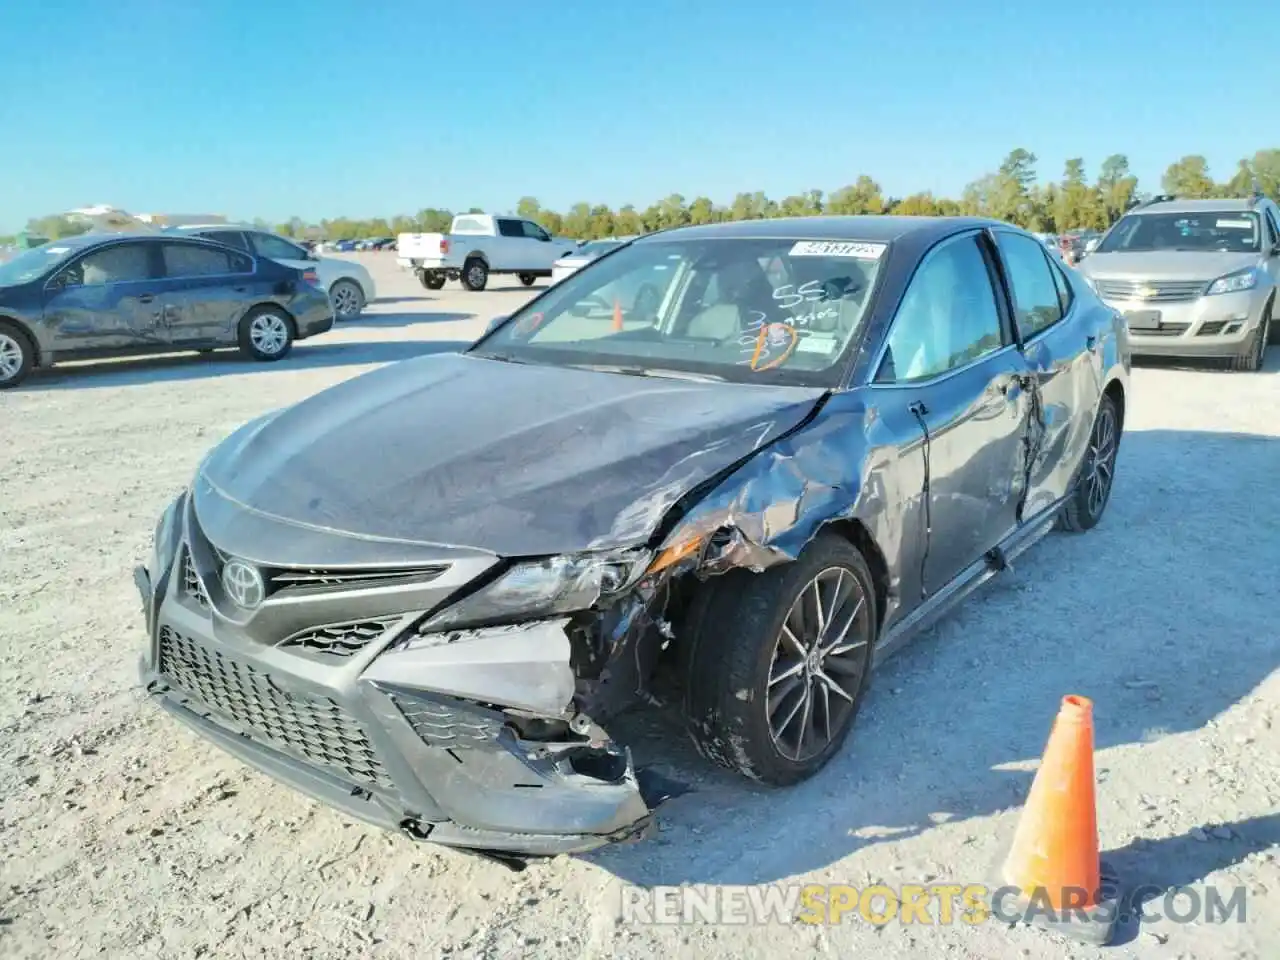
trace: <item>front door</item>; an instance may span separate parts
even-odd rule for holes
[[[1039,243],[1030,237],[996,229],[995,235],[1008,283],[1027,370],[1038,396],[1031,430],[1026,499],[1021,518],[1029,521],[1064,499],[1085,456],[1092,427],[1092,408],[1101,392],[1102,365],[1098,340],[1079,322],[1078,310],[1065,275]]]
[[[925,438],[926,541],[920,579],[924,596],[936,593],[1015,530],[1023,487],[1025,446],[1030,402],[1024,386],[1025,364],[1013,341],[1009,317],[996,293],[995,249],[983,233],[975,232],[947,240],[926,256],[911,282],[897,311],[875,382],[877,390],[893,391],[884,400],[914,418]]]
[[[128,240],[95,248],[71,262],[52,277],[45,290],[44,319],[55,352],[90,350],[119,350],[162,342],[162,304],[158,296],[160,284],[150,242]]]

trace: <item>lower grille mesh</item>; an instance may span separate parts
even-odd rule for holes
[[[277,687],[266,673],[202,646],[166,625],[160,631],[159,671],[188,693],[245,728],[250,735],[314,763],[335,770],[360,783],[389,788],[394,786],[358,722],[330,699],[288,693]]]

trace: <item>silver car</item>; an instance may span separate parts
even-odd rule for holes
[[[553,265],[552,274],[552,284],[557,283],[599,257],[616,249],[635,238],[630,236],[586,241],[570,254],[557,260]]]
[[[1226,358],[1233,370],[1256,371],[1263,363],[1280,283],[1280,209],[1268,198],[1194,200],[1160,196],[1131,210],[1112,227],[1077,269],[1103,300],[1126,317],[1132,354],[1195,358]]]

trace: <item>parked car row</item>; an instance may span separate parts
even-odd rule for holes
[[[33,369],[68,360],[137,355],[187,349],[206,351],[235,345],[255,360],[275,361],[287,356],[294,342],[326,332],[334,325],[334,309],[314,263],[294,267],[259,252],[250,235],[242,235],[243,248],[204,238],[196,232],[176,231],[150,234],[90,234],[52,242],[24,252],[0,266],[0,389],[17,387]]]

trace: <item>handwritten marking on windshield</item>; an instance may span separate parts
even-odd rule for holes
[[[783,323],[772,323],[761,327],[757,336],[752,356],[749,365],[753,372],[761,372],[778,367],[789,359],[799,340],[799,333],[794,327]],[[781,352],[770,358],[770,354],[780,348]]]
[[[868,260],[878,260],[884,254],[887,245],[882,243],[815,241],[797,241],[790,250],[790,256],[833,257],[844,257]]]

